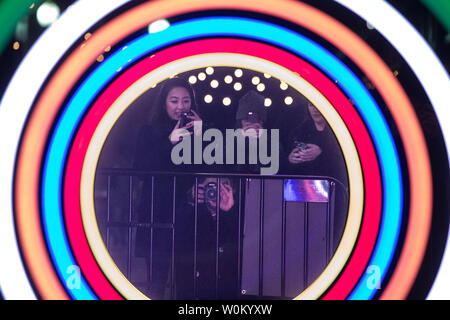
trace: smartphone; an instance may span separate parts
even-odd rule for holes
[[[180,128],[185,127],[188,123],[192,121],[192,120],[187,117],[189,116],[193,116],[193,113],[191,112],[184,112],[181,114],[180,123]]]
[[[304,151],[304,150],[308,149],[308,147],[306,143],[302,142],[296,140],[294,143],[294,148],[298,148],[300,151]]]

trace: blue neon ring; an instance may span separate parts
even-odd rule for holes
[[[75,264],[66,236],[62,217],[61,198],[62,180],[65,162],[70,143],[81,118],[97,95],[117,73],[141,57],[162,47],[181,41],[200,37],[223,36],[238,36],[267,42],[294,52],[311,62],[331,77],[337,80],[340,87],[353,101],[371,133],[380,162],[383,185],[383,214],[379,237],[369,264],[378,266],[381,271],[381,281],[384,277],[394,254],[400,230],[403,204],[403,188],[398,154],[388,126],[379,107],[373,98],[355,74],[332,54],[311,40],[290,30],[267,22],[244,18],[224,17],[220,18],[200,18],[177,23],[158,33],[139,37],[118,50],[93,71],[77,90],[63,111],[50,141],[46,156],[43,174],[42,195],[44,226],[46,238],[52,252],[54,261],[60,276],[66,281],[68,276],[63,271]],[[371,299],[377,291],[366,286],[368,275],[364,274],[350,296],[351,299]],[[81,290],[72,290],[74,298],[86,299],[95,297],[89,294],[89,290],[83,278]]]

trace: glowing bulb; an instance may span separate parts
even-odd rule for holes
[[[287,90],[288,89],[288,85],[284,82],[281,82],[280,85],[281,90]]]
[[[212,67],[207,67],[205,71],[207,73],[205,74],[212,75],[214,72],[214,68]]]
[[[237,91],[240,91],[242,88],[242,84],[238,82],[237,81],[234,85],[234,89]]]
[[[269,98],[265,98],[264,105],[266,107],[270,107],[272,104],[272,100]]]
[[[216,80],[212,80],[210,83],[211,87],[213,88],[217,88],[219,86],[219,82]]]
[[[46,27],[50,25],[58,19],[60,15],[60,9],[58,5],[53,2],[49,1],[46,1],[37,9],[36,16],[38,22],[41,27]]]
[[[14,42],[13,46],[13,50],[19,50],[20,48],[20,42],[16,41],[17,42]]]
[[[198,78],[200,81],[204,81],[206,78],[206,74],[202,72],[198,74]]]
[[[225,97],[223,100],[223,104],[226,106],[229,106],[231,103],[231,99],[229,97]]]
[[[153,22],[148,26],[148,33],[156,33],[164,30],[168,28],[170,25],[169,21],[165,19],[161,19]]]
[[[260,92],[264,91],[265,89],[265,85],[263,83],[259,83],[257,86],[257,90]]]
[[[271,75],[266,73],[264,73],[264,77],[268,79],[271,78]]]
[[[211,103],[213,101],[213,97],[212,96],[208,94],[208,96],[207,94],[204,98],[204,101],[207,103]]]
[[[190,76],[188,80],[190,84],[195,84],[197,81],[197,77],[193,75],[191,76]]]
[[[293,98],[289,96],[287,96],[284,101],[286,105],[291,105],[293,102]]]
[[[256,76],[252,78],[252,82],[254,85],[258,85],[260,82],[260,78]]]
[[[236,69],[234,73],[236,77],[240,78],[241,76],[242,78],[243,73],[242,69]]]
[[[230,84],[233,80],[232,76],[228,75],[224,78],[225,83]]]
[[[84,35],[84,39],[87,40],[92,36],[92,34],[88,32]]]

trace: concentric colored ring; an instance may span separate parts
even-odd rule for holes
[[[52,233],[49,233],[51,235]],[[127,49],[129,49],[127,48]],[[229,21],[228,21],[229,22]],[[228,24],[229,24],[229,23]],[[45,185],[44,185],[45,186]]]
[[[264,60],[240,55],[216,53],[218,54],[199,55],[188,58],[178,59],[150,73],[129,87],[109,108],[96,128],[87,150],[81,175],[80,200],[85,232],[93,252],[102,269],[113,284],[125,297],[136,298],[139,291],[129,286],[129,283],[120,283],[120,279],[124,278],[110,258],[102,242],[102,238],[97,226],[93,198],[95,174],[101,150],[111,128],[122,113],[136,98],[149,89],[155,84],[169,77],[174,72],[185,72],[192,69],[197,69],[211,65],[216,66],[222,65],[236,67],[243,67],[271,74],[287,83],[301,93],[317,107],[329,122],[342,148],[348,171],[350,188],[350,198],[347,224],[340,244],[335,255],[321,276],[301,294],[306,296],[311,292],[323,290],[331,284],[347,261],[357,237],[362,217],[363,199],[363,180],[356,149],[345,125],[330,103],[312,86],[289,70],[282,70],[279,66]]]
[[[237,40],[222,40],[197,41],[187,44],[180,45],[158,53],[134,66],[108,87],[94,105],[85,118],[75,139],[66,169],[65,194],[65,206],[67,223],[73,226],[77,225],[79,230],[75,233],[79,235],[83,233],[80,219],[74,219],[75,212],[79,206],[78,198],[74,196],[73,189],[79,185],[79,177],[75,174],[81,170],[81,161],[91,134],[81,134],[81,132],[91,132],[83,127],[88,126],[94,128],[105,111],[122,92],[136,80],[157,66],[161,66],[169,57],[174,60],[182,53],[187,56],[219,51],[253,55],[266,60],[270,58],[276,63],[296,72],[315,87],[319,89],[336,108],[339,113],[344,114],[344,122],[353,124],[349,127],[351,135],[356,138],[355,142],[361,157],[364,179],[369,191],[366,195],[365,200],[366,205],[363,224],[360,235],[362,240],[358,244],[354,252],[352,260],[347,267],[346,275],[353,276],[353,284],[358,280],[353,275],[361,273],[373,247],[378,229],[381,200],[381,187],[376,158],[369,136],[350,103],[334,84],[309,65],[297,58],[280,50],[260,44]],[[73,242],[84,243],[83,237],[71,236]],[[345,290],[339,290],[334,298],[345,297]],[[345,279],[347,286],[351,284],[351,279]],[[88,249],[79,255],[89,255]],[[356,272],[352,265],[360,269]],[[93,270],[91,265],[88,270]]]
[[[109,75],[106,73],[103,74],[99,72],[100,76],[94,77],[91,81],[92,84],[98,88],[91,87],[91,89],[87,86],[84,93],[80,89],[79,97],[84,101],[89,100],[88,92],[96,92],[101,89],[97,86],[102,83],[101,77],[104,77],[106,79],[110,78],[119,67],[120,63],[113,60],[114,58],[112,56],[111,61],[113,61],[109,67],[106,62],[102,66],[106,70],[107,66],[110,68],[109,70],[113,71],[111,75]],[[210,30],[214,26],[204,25],[200,25],[205,22],[202,21],[204,20],[195,21],[193,26],[189,26],[186,24],[182,24],[177,28],[171,30],[171,34],[183,34],[183,31],[189,34],[190,33],[196,30]],[[136,58],[132,54],[136,51],[134,50],[145,48],[145,46],[139,42],[141,41],[143,42],[148,39],[144,37],[134,43],[126,45],[126,50],[122,50],[120,53],[121,57],[120,58],[127,62]],[[233,25],[232,21],[225,19],[219,19],[218,24],[222,23],[222,25],[215,28],[224,28],[221,30],[227,30],[227,33],[231,33],[234,29],[229,26],[233,27],[235,25],[235,29],[239,29],[245,21],[239,21],[239,25],[236,23]],[[59,194],[58,188],[55,188],[55,192],[53,192],[55,198],[49,203],[55,203]],[[70,115],[65,118],[71,121],[80,117],[80,115],[78,116]],[[256,29],[257,25],[252,25],[250,21],[246,20],[249,25],[249,30]],[[349,81],[338,76],[339,81],[344,85],[349,82]],[[265,34],[269,31],[263,28],[259,28],[260,35]],[[61,153],[56,147],[54,154],[60,156],[65,153]],[[60,131],[65,135],[66,135],[72,131],[65,129]],[[60,160],[56,160],[50,167],[53,169],[57,164]],[[303,47],[307,47],[308,42],[300,41]],[[152,41],[157,43],[157,38],[152,34]],[[355,99],[358,103],[362,99],[356,95]],[[54,177],[50,178],[49,177],[49,181],[57,181]],[[296,40],[298,41],[303,38],[290,40],[293,42]],[[288,39],[288,36],[283,36],[284,40]],[[77,107],[72,110],[79,110],[79,107]],[[194,25],[199,22],[200,26]],[[273,33],[275,30],[268,30]],[[389,144],[384,143],[385,147]],[[46,194],[45,199],[49,198]],[[374,115],[370,116],[375,119]],[[395,172],[391,174],[395,176]],[[115,59],[119,61],[119,58]],[[365,110],[371,110],[370,108]],[[63,115],[63,120],[65,116]],[[321,50],[314,48],[317,50]],[[54,171],[58,172],[57,170]]]
[[[168,50],[167,52],[159,53],[152,57],[151,61],[146,61],[134,67],[134,73],[142,74],[146,70],[149,68],[145,63],[150,64],[153,62],[153,65],[158,58],[162,54],[169,56],[174,56],[174,54],[169,54],[169,52],[183,52],[183,54],[193,53],[204,52],[207,43],[209,43],[204,41],[199,43],[195,42],[193,46],[189,45],[183,45],[180,47],[176,47],[172,50]],[[301,61],[295,60],[295,65],[293,60],[290,66],[303,66],[297,69],[292,69],[292,70],[300,72],[301,76],[303,74],[309,75],[310,78],[314,79],[317,87],[322,87],[325,85],[320,82],[328,82],[327,90],[332,92],[339,92],[336,89],[330,90],[331,82],[324,77],[317,77],[317,70],[316,72],[305,64],[302,64]],[[226,51],[226,48],[242,48],[238,51],[242,52],[251,50],[249,46],[245,46],[241,41],[237,41],[221,40],[221,42],[216,41],[212,42],[215,44],[210,47],[217,49],[218,48],[222,48],[222,50]],[[260,56],[265,52],[264,56],[267,57],[273,56],[280,57],[277,62],[289,61],[294,59],[287,59],[288,55],[282,52],[276,51],[270,54],[271,50],[270,50],[264,46],[256,44],[253,45]],[[107,101],[109,101],[120,94],[123,91],[114,85],[114,91],[113,89],[105,91],[103,95]],[[370,189],[370,194],[367,202],[370,206],[372,212],[377,206],[372,199],[377,197],[376,187],[374,190]],[[340,105],[346,105],[351,108],[350,104],[341,93],[339,100],[334,97],[334,101],[337,100]],[[75,146],[77,147],[76,152],[72,154],[77,157],[81,157],[84,152],[80,149],[82,145],[75,141]],[[98,111],[96,106],[89,112],[93,114],[98,118],[102,113]],[[365,143],[359,143],[360,150],[370,145],[370,139],[368,142],[366,139]],[[68,177],[67,185],[73,186],[76,185],[76,181],[73,180]],[[72,172],[71,162],[70,157],[68,163],[69,163],[67,171],[65,176],[69,176],[68,172]],[[374,186],[379,185],[379,182],[374,181],[369,179],[369,184],[371,187]],[[85,144],[91,139],[83,136],[78,141],[84,141]],[[376,230],[377,220],[375,217],[375,223],[372,222],[373,225],[371,226],[375,231],[376,236]],[[67,189],[66,196],[69,197],[72,192]],[[89,116],[85,117],[85,121],[92,122]],[[193,50],[191,49],[197,47],[203,48],[202,49]],[[366,169],[367,172],[364,174],[370,176],[369,170]],[[128,83],[131,83],[132,81],[128,79]],[[325,88],[321,91],[327,91]],[[365,153],[359,152],[362,154],[367,154],[367,152]],[[375,159],[375,168],[376,166],[376,157]],[[373,165],[370,169],[373,171]],[[75,200],[71,203],[75,204]],[[313,75],[316,75],[315,80]],[[65,207],[70,208],[70,205]],[[364,234],[365,238],[366,241],[366,234]],[[368,251],[370,255],[370,248]],[[276,52],[276,55],[272,54]],[[360,135],[354,135],[359,137]],[[368,213],[367,216],[371,216]],[[355,115],[353,113],[353,118]],[[284,62],[285,64],[288,62]],[[77,168],[80,166],[76,166]],[[376,169],[375,172],[376,175]],[[373,232],[372,235],[373,238]]]
[[[206,9],[232,9],[247,10],[272,15],[295,23],[317,34],[345,53],[372,81],[386,103],[399,132],[407,163],[409,204],[405,222],[408,226],[402,249],[397,247],[397,239],[401,222],[403,194],[399,165],[394,143],[383,115],[380,111],[378,120],[364,113],[366,105],[354,98],[359,86],[370,105],[376,105],[357,78],[338,83],[348,96],[354,100],[376,146],[383,176],[383,218],[376,248],[369,265],[381,266],[382,277],[396,266],[390,263],[394,251],[403,249],[398,267],[388,282],[382,298],[404,298],[409,291],[420,266],[428,237],[431,217],[432,192],[430,167],[427,150],[421,129],[409,100],[398,82],[380,58],[360,39],[345,27],[325,14],[303,3],[284,1],[268,1],[263,9],[257,1],[240,2],[235,0],[210,3],[202,0],[194,0],[188,4],[175,0],[169,3],[157,1],[135,7],[98,30],[90,40],[68,57],[50,80],[36,104],[25,131],[18,159],[16,182],[16,220],[22,247],[28,268],[42,297],[66,298],[65,289],[76,298],[95,298],[86,282],[83,293],[74,293],[67,289],[67,278],[64,268],[75,261],[70,257],[71,249],[65,239],[60,193],[62,186],[62,165],[78,119],[68,133],[59,137],[58,130],[51,138],[44,168],[42,186],[43,220],[48,242],[40,240],[40,231],[31,222],[39,221],[40,213],[38,194],[40,163],[53,120],[58,121],[57,131],[64,123],[64,112],[57,118],[61,103],[83,73],[103,49],[106,43],[112,45],[151,21],[159,18]],[[294,44],[288,40],[298,35],[285,29],[286,40],[271,33],[258,37],[258,30],[270,31],[277,28],[261,21],[238,18],[225,19],[231,25],[235,22],[242,28],[246,23],[255,25],[259,29],[233,33],[242,37],[261,40],[296,53],[310,61],[335,80],[350,71],[336,59],[339,77],[335,77],[326,61],[309,57],[301,50],[296,50]],[[347,267],[332,288],[320,288],[312,297],[318,297],[324,289],[328,289],[328,298],[339,297],[339,287],[354,291],[350,297],[358,299],[372,298],[377,291],[367,287],[368,274],[364,274],[365,263],[363,258],[359,263],[354,259],[354,267],[363,273],[354,274],[353,278],[362,277],[356,287],[347,280],[351,277]],[[193,39],[204,33],[192,30],[191,38],[177,37],[147,46],[148,50],[155,50],[160,46]],[[178,27],[214,20],[206,18],[202,20],[189,20],[172,26],[154,38],[173,32]],[[48,261],[46,248],[48,244],[61,280],[54,272]],[[209,36],[229,35],[228,30],[209,29]],[[114,297],[114,291],[105,279],[103,285]],[[50,150],[58,150],[58,145],[52,142],[61,143],[62,157]],[[383,149],[385,141],[392,152],[390,157]],[[131,61],[117,64],[121,71]],[[381,124],[383,133],[373,131]],[[45,262],[39,266],[36,257]],[[112,55],[103,65],[114,60]],[[386,167],[393,159],[394,167]],[[84,108],[93,100],[87,99]],[[387,140],[380,140],[384,134]],[[58,168],[52,170],[54,163]],[[40,270],[50,271],[43,274]]]

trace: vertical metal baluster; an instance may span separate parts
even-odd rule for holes
[[[196,177],[195,180],[195,187],[194,208],[194,266],[193,270],[194,284],[194,298],[197,299],[197,247],[197,238],[198,218],[198,177]]]
[[[260,180],[260,224],[259,251],[259,296],[262,297],[263,295],[263,279],[264,273],[263,275],[264,268],[263,270],[264,256],[263,258],[264,250],[264,196],[264,182],[262,178]]]
[[[331,259],[331,250],[332,246],[331,241],[332,237],[330,229],[331,229],[331,201],[333,201],[334,192],[334,188],[335,184],[331,181],[330,183],[329,196],[327,204],[327,208],[326,227],[326,250],[327,264]]]
[[[174,176],[173,179],[173,202],[172,223],[172,238],[171,259],[171,299],[174,299],[174,294],[175,288],[174,289],[175,282],[174,284],[175,272],[174,268],[175,248],[175,232],[174,228],[175,224],[176,206],[176,176]]]
[[[308,202],[305,202],[304,205],[304,289],[306,289],[308,285],[308,235],[308,215],[309,207]]]
[[[127,231],[128,237],[128,242],[127,263],[127,277],[130,281],[131,279],[131,260],[132,240],[132,226],[131,228],[132,222],[132,190],[133,190],[132,186],[133,180],[133,176],[129,175],[129,204],[128,225]]]
[[[148,280],[150,285],[151,284],[153,275],[153,270],[152,265],[153,267],[153,244],[154,228],[153,223],[154,225],[154,188],[155,184],[154,181],[155,179],[153,175],[151,178],[151,197],[150,218],[150,248],[149,269],[149,275]]]
[[[217,178],[217,184],[216,213],[216,264],[216,268],[215,272],[216,272],[215,280],[215,284],[216,298],[218,298],[218,293],[219,287],[218,289],[219,281],[219,223],[220,203],[220,178]]]
[[[281,238],[282,236],[281,243],[281,251],[282,255],[281,260],[281,296],[284,297],[286,296],[286,219],[286,203],[284,200],[284,188],[283,186],[282,194],[282,227]],[[283,181],[283,185],[284,185],[284,179]]]
[[[242,209],[241,211],[242,205],[242,178],[239,178],[239,182],[238,209],[238,242],[237,271],[238,276],[237,283],[237,293],[236,297],[238,297],[240,292],[240,288],[242,276],[241,267],[241,240],[242,242],[241,235],[241,227]]]
[[[111,177],[109,174],[107,177],[107,210],[106,229],[106,246],[108,251],[109,251],[110,225],[110,200],[111,182]]]

